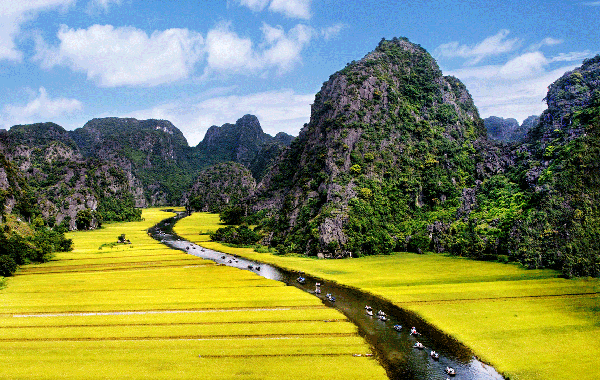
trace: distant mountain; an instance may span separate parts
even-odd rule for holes
[[[187,141],[179,129],[167,120],[143,120],[114,118],[92,119],[81,128],[75,130],[69,133],[86,157],[112,162],[140,181],[144,190],[143,195],[136,200],[136,206],[175,204],[180,202],[183,193],[191,184],[194,176],[204,165],[204,159],[201,154],[189,147]]]
[[[504,119],[500,117],[492,116],[484,119],[484,124],[488,133],[488,135],[491,139],[503,142],[518,142],[523,140],[526,136],[528,131],[536,125],[539,120],[539,116],[529,116],[520,126],[517,120],[513,118]]]
[[[73,229],[77,227],[77,219],[81,212],[90,209],[98,212],[98,216],[91,216],[81,227],[87,228],[96,226],[102,219],[115,220],[117,214],[140,214],[134,209],[135,201],[135,194],[140,194],[142,190],[134,178],[128,177],[125,171],[116,163],[105,160],[90,159],[83,156],[77,145],[66,130],[52,122],[39,124],[15,126],[8,131],[0,134],[0,149],[17,173],[13,177],[22,179],[26,185],[13,186],[13,197],[15,201],[6,204],[3,212],[10,213],[14,210],[29,219],[38,212],[50,225],[63,224],[68,228]]]
[[[199,173],[210,166],[224,162],[234,161],[247,166],[259,179],[294,137],[281,133],[274,138],[264,133],[256,117],[247,114],[236,123],[210,129],[203,142],[196,147],[190,147],[180,130],[167,120],[138,120],[130,118],[111,118],[93,119],[75,131],[67,131],[59,125],[48,123],[17,126],[0,133],[0,151],[29,186],[9,193],[20,193],[23,199],[31,198],[29,214],[39,213],[50,224],[64,224],[71,229],[78,228],[77,219],[86,221],[84,228],[97,226],[103,220],[124,220],[140,213],[134,208],[158,205],[179,205],[184,201]],[[7,195],[5,212],[11,213],[18,202]]]
[[[190,191],[186,196],[186,201],[195,211],[214,212],[220,212],[224,206],[228,206],[239,205],[254,193],[256,186],[256,181],[252,175],[248,168],[238,163],[232,162],[227,162],[212,166],[200,172]]]
[[[225,162],[230,161],[239,163],[249,168],[256,179],[261,179],[269,165],[293,141],[294,137],[282,132],[273,137],[264,133],[256,116],[250,115],[245,115],[233,124],[225,124],[220,127],[214,126],[209,128],[203,140],[198,144],[197,148],[210,163]]]

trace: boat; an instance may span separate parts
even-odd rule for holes
[[[365,310],[370,311],[372,311],[372,307],[368,305],[366,305],[365,308]]]
[[[387,322],[387,317],[384,315],[379,315],[379,318],[380,320],[385,322],[386,320]]]
[[[431,358],[435,360],[439,360],[439,354],[436,352],[432,350],[430,354]]]
[[[384,312],[381,310],[379,310],[377,314],[379,316],[386,316],[385,312]]]
[[[415,327],[412,327],[411,330],[410,335],[420,335],[422,334],[418,333]]]
[[[450,376],[454,376],[456,375],[456,371],[451,367],[446,367],[445,372]]]
[[[334,296],[332,294],[328,293],[327,295],[326,293],[326,298],[331,302],[335,302],[336,300]]]
[[[366,310],[367,315],[372,316],[373,316],[373,314],[372,310]]]
[[[400,332],[402,328],[402,326],[400,325],[394,325],[393,327],[396,331]]]
[[[304,277],[300,276],[301,277],[298,277],[296,281],[301,284],[305,284],[306,283],[306,279]]]
[[[414,348],[420,349],[424,349],[424,345],[422,343],[418,342],[416,342],[413,347]]]

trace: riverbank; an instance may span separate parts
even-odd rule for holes
[[[352,355],[369,353],[370,348],[343,314],[326,307],[316,298],[296,288],[263,278],[253,273],[223,266],[169,248],[148,236],[146,229],[175,214],[152,209],[143,211],[143,222],[106,224],[101,230],[68,233],[74,241],[74,251],[58,254],[55,260],[45,264],[24,266],[0,291],[0,379],[199,379],[277,379],[291,378],[314,379],[387,379],[385,372],[374,358]],[[113,244],[122,233],[132,244]]]
[[[210,248],[291,269],[305,272],[318,277],[361,289],[382,297],[405,309],[412,311],[473,349],[481,358],[512,379],[596,379],[600,372],[596,359],[600,356],[600,279],[562,279],[557,272],[548,270],[525,270],[515,265],[476,261],[434,254],[425,255],[401,254],[344,260],[318,260],[300,256],[279,256],[268,253],[260,253],[248,248],[233,248],[209,241],[208,234],[201,234],[219,227],[218,215],[196,213],[176,223],[175,232],[189,240]]]

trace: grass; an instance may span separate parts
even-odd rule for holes
[[[100,230],[68,233],[76,248],[71,252],[61,253],[50,263],[25,266],[13,277],[6,279],[6,286],[0,293],[0,379],[113,379],[117,378],[138,379],[280,379],[284,378],[321,379],[386,379],[385,371],[374,359],[352,354],[369,352],[369,347],[357,333],[357,329],[340,313],[324,306],[318,299],[299,290],[245,271],[229,268],[168,248],[147,236],[146,229],[172,214],[155,209],[144,210],[142,222],[109,224]],[[132,245],[112,244],[124,232]]]
[[[560,278],[558,272],[549,270],[526,270],[516,265],[476,261],[436,254],[420,255],[404,253],[387,256],[366,257],[346,260],[318,260],[297,255],[283,256],[256,252],[250,248],[234,248],[208,241],[208,237],[197,232],[218,228],[218,215],[197,213],[178,222],[175,229],[178,234],[209,248],[273,264],[365,290],[389,300],[402,308],[413,311],[473,349],[481,359],[492,364],[501,372],[512,379],[531,380],[552,379],[594,379],[600,376],[598,361],[600,354],[600,280],[587,278],[571,279]]]

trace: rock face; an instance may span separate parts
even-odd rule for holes
[[[75,230],[78,213],[87,209],[103,211],[110,199],[123,204],[130,202],[129,207],[133,207],[133,194],[142,190],[134,179],[127,178],[126,174],[116,163],[87,159],[82,155],[76,143],[62,127],[52,123],[43,123],[23,126],[16,126],[0,135],[0,149],[17,172],[13,177],[22,178],[21,185],[12,184],[12,200],[5,205],[4,212],[11,213],[15,207],[25,217],[32,213],[34,208],[38,209],[44,219],[51,220],[51,224],[60,224],[64,222],[68,228]]]
[[[500,117],[492,116],[484,119],[484,123],[487,130],[489,138],[497,141],[509,143],[516,142],[520,142],[524,140],[529,130],[536,126],[539,121],[539,116],[529,116],[520,126],[516,119],[511,118],[505,119]]]
[[[386,253],[397,247],[403,247],[407,240],[418,240],[418,228],[407,221],[410,215],[432,209],[447,202],[458,202],[462,188],[474,184],[476,172],[474,141],[485,138],[486,131],[470,96],[463,84],[455,78],[443,76],[433,58],[423,49],[405,39],[394,39],[390,41],[382,40],[375,51],[330,77],[315,97],[310,120],[273,171],[259,186],[255,200],[255,209],[272,209],[274,222],[269,224],[286,227],[272,230],[275,243],[299,247],[308,254],[326,253],[336,257],[358,254]]]
[[[184,196],[189,190],[200,171],[218,163],[234,160],[248,167],[254,175],[261,176],[292,140],[291,136],[281,133],[274,138],[263,132],[256,117],[247,114],[235,124],[211,128],[203,143],[196,147],[189,147],[181,131],[168,121],[113,118],[92,119],[83,127],[70,132],[53,123],[46,123],[18,126],[0,132],[0,151],[10,164],[0,171],[0,186],[5,186],[3,198],[6,212],[11,212],[16,206],[22,214],[20,205],[30,204],[27,209],[35,209],[51,224],[65,223],[72,229],[77,227],[77,218],[94,221],[85,228],[96,226],[100,217],[110,220],[122,220],[138,213],[135,208],[157,205],[179,205],[185,202]],[[9,183],[9,166],[19,173],[15,178],[24,178],[22,186]],[[230,175],[241,175],[244,180],[236,182],[245,191],[253,191],[255,184],[246,188],[245,172],[238,170]],[[92,216],[80,214],[84,211]]]
[[[181,131],[168,121],[162,120],[143,120],[114,118],[92,119],[82,127],[70,133],[83,155],[88,158],[93,158],[114,163],[125,170],[130,181],[138,178],[144,191],[135,194],[137,207],[145,207],[151,205],[177,204],[181,198],[183,190],[191,185],[193,168],[200,164],[200,157],[194,155]]]
[[[256,186],[256,182],[251,173],[246,167],[238,163],[232,162],[228,162],[215,165],[200,172],[190,191],[186,196],[185,200],[195,211],[212,212],[220,212],[224,206],[239,205],[254,193]]]
[[[239,163],[249,168],[256,179],[261,179],[274,159],[278,158],[282,151],[292,143],[294,137],[281,132],[274,137],[264,133],[256,116],[250,115],[245,115],[234,124],[225,124],[220,127],[214,126],[210,127],[203,140],[196,148],[203,153],[210,163],[225,162],[230,161]]]

